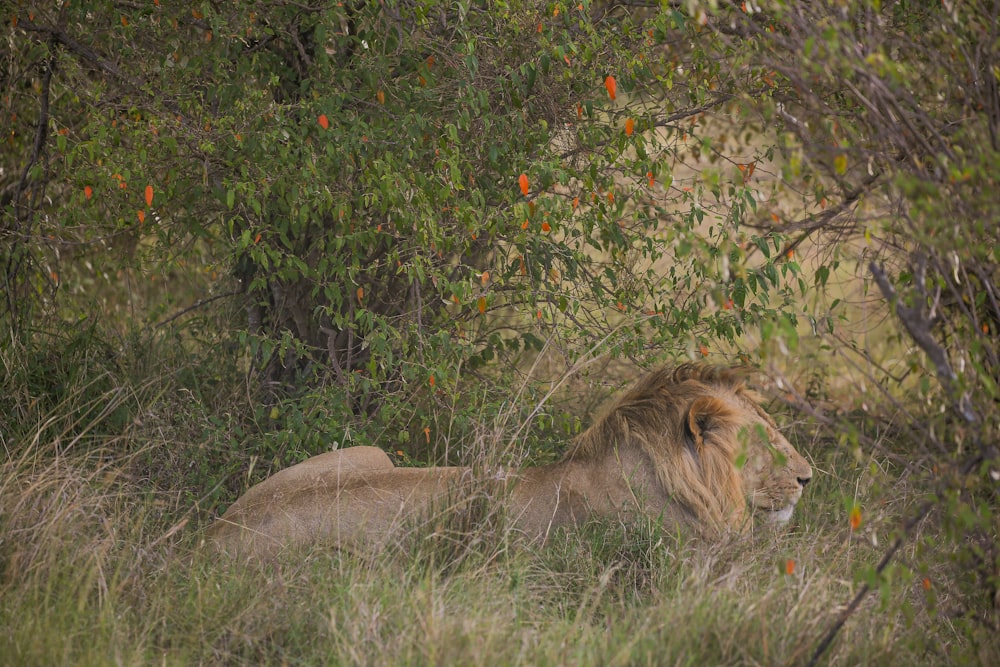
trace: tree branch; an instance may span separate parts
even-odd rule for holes
[[[13,203],[15,226],[15,233],[4,274],[8,311],[16,327],[17,319],[15,315],[16,290],[11,286],[23,262],[24,256],[18,252],[18,247],[30,234],[30,229],[22,229],[23,225],[28,225],[33,214],[31,203],[21,205],[27,191],[31,171],[41,158],[47,139],[49,118],[51,82],[56,62],[56,55],[51,52],[43,65],[44,69],[39,96],[39,111],[31,154],[23,170],[13,195]],[[37,201],[40,197],[38,192],[31,192],[28,199]],[[54,47],[54,41],[49,47]]]
[[[157,97],[150,91],[144,88],[145,82],[131,78],[123,72],[113,63],[102,57],[94,50],[78,42],[62,30],[54,27],[32,24],[25,24],[22,29],[31,32],[36,32],[49,35],[50,39],[64,46],[68,51],[81,58],[127,87],[132,92],[142,94],[161,103],[168,111],[175,115],[183,116],[182,110],[175,104],[166,99]]]
[[[829,630],[815,650],[806,667],[814,667],[819,659],[823,655],[851,615],[855,612],[861,602],[871,590],[867,582],[860,589]],[[924,503],[913,517],[904,524],[902,534],[898,536],[890,547],[885,553],[875,569],[876,576],[880,576],[914,528],[925,518],[936,503],[933,499]]]
[[[939,493],[935,493],[931,498],[923,503],[912,517],[904,523],[901,534],[896,538],[877,565],[874,572],[876,576],[880,576],[892,560],[897,552],[920,522],[924,519],[939,501]],[[860,589],[829,630],[815,650],[806,667],[814,667],[825,652],[848,619],[856,610],[866,595],[871,591],[871,587],[866,583]],[[963,479],[985,460],[983,455],[976,455],[968,459],[959,470],[957,478],[951,476],[948,480]],[[945,489],[953,485],[952,481],[942,484]]]
[[[955,382],[958,378],[951,366],[945,350],[931,335],[931,318],[922,305],[907,306],[901,301],[883,269],[874,262],[870,262],[869,267],[875,281],[886,300],[891,304],[907,332],[914,341],[928,356],[934,364],[938,378],[944,388],[953,398],[955,411],[970,425],[980,420],[967,394],[955,397]],[[875,569],[875,575],[880,576],[913,530],[938,502],[939,495],[935,492],[903,526],[901,533],[885,553]],[[813,667],[828,648],[848,619],[855,611],[871,589],[868,584],[864,584],[828,631],[813,653],[807,665]],[[983,447],[980,441],[980,453],[970,458],[962,465],[958,479],[962,479],[984,461],[995,456],[995,451],[991,448]],[[918,256],[914,273],[917,291],[922,300],[926,298],[926,262],[923,257]]]
[[[239,295],[243,291],[238,290],[217,295],[200,300],[193,304],[181,310],[164,320],[154,325],[154,329],[159,329],[174,321],[180,317],[196,309],[220,299]]]
[[[875,262],[871,262],[868,267],[887,302],[895,303],[895,311],[907,332],[914,341],[927,355],[934,365],[940,382],[949,394],[954,394],[957,376],[952,368],[945,350],[934,338],[930,330],[932,320],[921,305],[907,306],[901,301],[885,273]],[[979,419],[967,394],[953,397],[955,410],[968,424],[977,423]],[[918,292],[921,297],[926,297],[925,274],[925,260],[918,258],[915,276]]]

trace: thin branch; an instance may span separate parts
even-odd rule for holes
[[[182,109],[169,100],[158,97],[150,90],[144,81],[132,78],[123,72],[112,62],[102,57],[95,51],[89,47],[78,42],[61,29],[52,27],[32,24],[25,24],[22,29],[31,32],[36,32],[49,35],[51,39],[62,45],[69,51],[90,63],[99,70],[109,75],[135,93],[139,93],[162,104],[168,111],[175,115],[184,116]]]
[[[39,103],[40,107],[36,128],[35,137],[32,148],[32,153],[22,172],[14,197],[15,207],[19,208],[20,202],[28,183],[30,172],[40,158],[46,142],[49,116],[49,105],[52,75],[56,61],[54,53],[43,66],[44,70],[41,86]]]
[[[230,292],[224,293],[200,300],[193,304],[179,311],[173,315],[155,325],[153,329],[159,329],[192,311],[220,299],[239,295],[243,291],[237,290]]]
[[[891,303],[895,302],[895,311],[907,332],[914,341],[927,355],[934,365],[940,382],[949,394],[954,394],[957,376],[952,368],[945,350],[934,338],[930,330],[932,321],[921,305],[907,306],[900,299],[885,273],[875,262],[870,262],[869,269],[886,300]],[[954,398],[956,411],[968,424],[977,423],[979,419],[968,396],[963,394]],[[925,296],[923,260],[919,260],[915,278],[920,296]]]
[[[838,204],[818,214],[808,216],[803,219],[790,224],[780,229],[782,233],[796,231],[800,232],[798,236],[787,243],[782,249],[775,261],[779,262],[788,257],[790,252],[794,252],[799,246],[815,233],[819,231],[826,231],[834,224],[834,220],[856,206],[864,195],[868,194],[882,174],[877,171],[865,179],[853,190],[847,193],[843,200]],[[769,225],[758,225],[749,222],[746,226],[755,229],[770,230],[774,228]],[[757,250],[757,246],[752,246],[748,249],[747,257],[751,257]]]
[[[12,317],[12,322],[16,323],[15,310],[15,290],[11,285],[20,269],[23,258],[16,249],[30,233],[30,229],[22,229],[22,224],[28,224],[33,214],[31,204],[22,205],[22,200],[25,196],[31,171],[42,157],[46,142],[50,111],[50,96],[52,76],[56,63],[56,56],[51,52],[46,62],[42,65],[44,69],[39,96],[39,111],[31,156],[25,165],[14,192],[13,199],[17,235],[14,239],[5,271],[5,279],[8,312]],[[32,193],[28,200],[37,200],[37,193]],[[49,47],[54,47],[54,41]]]
[[[939,502],[939,496],[936,494],[924,502],[913,516],[903,524],[902,533],[898,536],[879,562],[875,569],[874,574],[879,578],[906,540],[917,526]],[[866,595],[871,591],[871,587],[866,583],[860,589],[829,630],[815,650],[806,667],[814,667],[825,652],[848,619],[856,610]],[[968,459],[961,468],[958,476],[949,480],[962,479],[983,462],[984,456],[978,455]],[[953,484],[947,483],[943,485],[946,489]]]
[[[658,119],[650,124],[650,128],[668,127],[679,121],[699,115],[728,102],[733,99],[733,95],[727,94],[722,94],[716,99],[705,103],[699,106],[684,109]],[[576,147],[563,153],[559,157],[563,160],[567,160],[575,156],[580,151]],[[611,141],[599,142],[596,146],[590,148],[590,150],[595,150],[607,145]]]
[[[979,419],[967,395],[955,397],[957,376],[951,366],[944,348],[935,340],[930,331],[931,318],[922,305],[908,306],[904,305],[883,269],[876,262],[870,262],[869,267],[875,281],[886,300],[894,306],[895,311],[907,332],[914,341],[928,356],[934,364],[940,382],[947,392],[952,395],[956,412],[969,424],[977,423]],[[901,533],[885,553],[875,569],[875,576],[880,576],[913,530],[939,502],[939,494],[933,494],[903,526]],[[807,665],[813,667],[827,650],[848,619],[856,610],[864,598],[872,588],[866,583],[860,589],[818,645]],[[969,458],[961,468],[958,478],[960,480],[970,473],[987,458],[996,455],[992,449],[981,446],[979,455]],[[918,256],[914,273],[917,291],[921,298],[926,298],[925,271],[925,260]],[[951,485],[950,481],[943,486],[946,490]]]
[[[836,621],[829,629],[809,660],[806,667],[813,667],[826,651],[850,616],[854,613],[862,601],[870,591],[870,586],[866,583],[861,588]],[[885,553],[875,569],[876,576],[880,576],[914,528],[924,519],[937,502],[935,498],[924,503],[913,517],[904,524],[902,534],[898,536],[890,547]]]

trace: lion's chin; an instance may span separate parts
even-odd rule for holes
[[[779,510],[768,511],[766,515],[768,522],[774,524],[786,524],[790,519],[794,509],[794,504],[790,504]]]

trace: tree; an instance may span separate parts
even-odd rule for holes
[[[707,111],[738,104],[739,73],[727,73],[708,57],[712,38],[682,12],[621,12],[605,5],[516,3],[494,7],[422,3],[328,3],[311,7],[277,2],[189,9],[117,3],[75,4],[18,15],[11,29],[21,49],[6,77],[14,86],[7,107],[20,119],[7,145],[24,168],[5,213],[11,246],[7,253],[8,315],[24,321],[44,284],[53,291],[60,245],[125,244],[128,267],[143,272],[181,261],[218,262],[230,266],[244,300],[246,328],[266,389],[332,379],[356,414],[371,412],[400,382],[448,382],[458,364],[474,368],[554,343],[570,358],[593,346],[619,354],[655,348],[706,355],[712,339],[733,343],[746,323],[786,308],[791,297],[771,260],[744,270],[745,247],[752,242],[767,253],[781,245],[772,237],[748,235],[739,229],[756,204],[749,182],[756,159],[693,170],[685,163],[715,149],[697,124]],[[706,46],[685,45],[695,35]]]

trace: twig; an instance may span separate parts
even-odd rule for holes
[[[876,576],[880,576],[913,530],[927,515],[938,502],[939,497],[936,493],[931,499],[926,501],[919,509],[903,526],[902,533],[898,536],[879,562],[874,571]],[[871,588],[866,582],[861,588],[830,629],[819,644],[808,662],[806,667],[814,667],[819,659],[828,648],[847,620],[857,608],[863,599],[870,592]],[[969,458],[961,468],[957,479],[962,479],[976,468],[985,459],[980,455]]]
[[[52,75],[56,62],[55,55],[51,55],[44,65],[44,72],[41,84],[39,116],[36,125],[36,130],[31,155],[23,170],[16,189],[14,197],[15,207],[19,209],[19,204],[23,194],[27,187],[31,170],[41,157],[46,142],[49,117],[49,103]]]
[[[49,120],[50,95],[52,75],[56,64],[56,55],[52,52],[43,66],[44,70],[41,85],[39,105],[39,112],[31,155],[24,168],[15,190],[13,200],[18,236],[14,239],[5,271],[5,279],[8,311],[16,328],[18,321],[15,312],[15,290],[10,286],[19,270],[24,257],[18,253],[17,248],[30,234],[30,227],[22,230],[22,225],[30,225],[30,220],[33,215],[33,207],[30,202],[38,199],[37,195],[28,194],[28,203],[22,205],[22,200],[25,196],[31,171],[43,154],[47,138],[47,131]],[[49,47],[54,46],[54,40]]]
[[[171,113],[178,116],[184,116],[182,109],[170,100],[159,98],[152,92],[145,81],[133,78],[122,71],[112,62],[104,58],[93,49],[75,40],[61,29],[42,25],[27,24],[22,26],[24,30],[48,35],[51,40],[60,44],[69,51],[119,82],[131,91],[142,95],[151,100],[159,102]]]
[[[920,305],[907,306],[897,297],[897,293],[883,270],[874,262],[870,262],[869,268],[885,299],[891,303],[895,302],[895,311],[911,338],[928,356],[934,365],[939,379],[946,391],[954,393],[957,376],[952,368],[944,348],[935,340],[930,331],[931,321]],[[969,424],[977,423],[979,419],[968,396],[964,394],[956,398],[954,407],[961,417]],[[923,260],[918,258],[915,274],[915,278],[920,296],[926,296],[924,281],[925,268]]]
[[[189,312],[215,301],[223,298],[240,295],[240,290],[224,293],[200,300],[193,304],[179,311],[173,315],[155,325],[153,329],[158,329],[163,327]]]
[[[806,667],[814,667],[825,652],[848,619],[852,615],[866,595],[870,592],[870,586],[865,583],[829,630],[815,650]],[[929,500],[922,505],[916,515],[904,524],[902,534],[898,536],[890,547],[885,553],[875,569],[876,576],[880,576],[916,525],[921,522],[935,505],[935,500]]]

